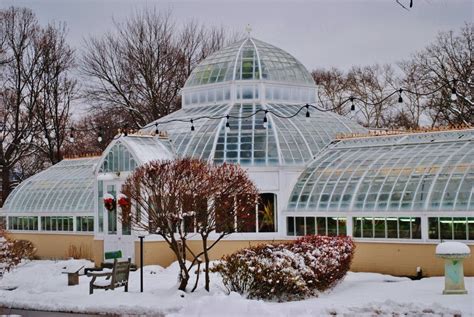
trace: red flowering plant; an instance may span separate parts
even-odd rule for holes
[[[112,195],[108,193],[106,194],[105,194],[103,198],[104,206],[108,211],[111,211],[115,209],[116,208],[116,204],[115,197]]]

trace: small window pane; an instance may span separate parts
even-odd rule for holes
[[[327,218],[328,236],[336,236],[337,234],[337,222],[336,218],[330,217]]]
[[[421,239],[421,218],[411,218],[412,220],[411,224],[412,226],[412,239]]]
[[[344,237],[347,233],[347,231],[346,226],[347,228],[347,223],[346,218],[338,218],[338,235],[343,235]]]
[[[305,228],[304,217],[296,217],[296,235],[299,236],[304,236],[305,234]]]
[[[454,238],[454,239],[459,240],[466,240],[467,238],[466,222],[466,218],[462,217],[464,218],[456,217],[458,218],[453,218]]]
[[[294,217],[287,217],[287,234],[290,236],[294,236],[295,234],[294,221]]]
[[[363,237],[366,238],[373,238],[373,218],[363,218],[363,223],[362,221],[363,229]]]
[[[326,217],[317,217],[317,234],[320,235],[327,235],[326,226]]]
[[[403,217],[399,218],[399,238],[402,239],[409,239],[410,237],[411,218],[407,217]]]
[[[363,236],[361,234],[362,222],[362,218],[358,217],[359,218],[353,218],[353,236],[355,237],[359,237]]]
[[[467,217],[468,234],[468,239],[470,240],[474,240],[474,217],[469,217],[468,219]]]
[[[441,239],[453,240],[453,227],[452,218],[446,217],[442,217],[444,218],[440,218],[440,233]]]
[[[309,235],[314,235],[316,233],[315,224],[315,218],[313,217],[306,217],[306,234]]]
[[[429,239],[434,239],[438,240],[439,238],[438,222],[438,218],[433,217],[429,217],[431,218],[428,218],[428,233]]]
[[[374,221],[374,234],[375,238],[385,238],[385,219],[383,218],[375,218]]]

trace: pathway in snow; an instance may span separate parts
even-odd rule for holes
[[[2,308],[0,306],[0,316],[6,316],[37,317],[104,317],[103,315],[95,314],[83,314],[74,313],[54,312],[46,311],[24,310],[20,309]],[[114,317],[111,314],[110,317]]]

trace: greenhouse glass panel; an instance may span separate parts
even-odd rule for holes
[[[317,217],[316,221],[317,227],[317,234],[320,235],[327,235],[326,222],[326,217]]]
[[[343,218],[339,217],[338,220],[338,235],[340,235],[345,236],[347,233],[347,222],[346,218]]]
[[[448,217],[441,217],[443,218],[439,218],[440,226],[440,239],[447,240],[452,240],[453,238],[453,223],[452,218]]]
[[[438,218],[436,217],[429,217],[428,220],[428,235],[429,239],[439,239],[439,225]]]
[[[353,218],[353,236],[358,238],[362,237],[362,218],[358,217],[357,218]]]
[[[365,238],[373,238],[374,236],[374,227],[373,218],[367,217],[366,218],[362,218],[362,237]]]
[[[335,236],[338,234],[337,229],[337,219],[332,217],[327,217],[327,235],[330,236]]]
[[[398,219],[399,221],[398,226],[399,230],[399,234],[398,234],[400,239],[410,239],[411,235],[410,236],[411,225],[411,221],[412,219],[408,217],[402,217]]]
[[[466,240],[467,238],[467,222],[465,217],[457,217],[453,218],[453,228],[454,234],[453,236],[455,240]]]
[[[386,228],[385,218],[374,218],[374,237],[377,238],[385,238],[386,236],[385,228]]]
[[[468,219],[467,217],[468,229],[468,240],[474,240],[474,217],[469,217]]]
[[[315,217],[306,217],[306,234],[308,235],[312,235],[316,234],[316,226]]]
[[[398,218],[393,218],[391,217],[386,219],[387,225],[387,238],[392,239],[398,239]]]
[[[295,225],[296,229],[296,235],[299,236],[304,236],[305,234],[305,218],[303,217],[296,217]]]
[[[412,219],[411,226],[412,224],[411,230],[411,234],[412,234],[411,238],[414,239],[421,239],[421,218],[417,217],[415,218],[410,218]]]
[[[287,235],[290,236],[294,236],[295,234],[295,218],[293,217],[287,217]]]

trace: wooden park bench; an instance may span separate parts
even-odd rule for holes
[[[87,276],[87,273],[92,272],[101,271],[105,269],[112,269],[114,262],[114,260],[118,260],[122,259],[123,255],[121,250],[116,250],[118,251],[108,251],[104,253],[104,262],[101,263],[100,266],[93,268],[86,268],[84,272]],[[130,271],[136,271],[137,269],[136,265],[132,263],[131,266]]]
[[[92,294],[94,289],[114,290],[115,288],[124,286],[126,292],[128,292],[128,285],[129,275],[131,264],[131,260],[129,257],[128,261],[119,262],[115,257],[111,271],[96,271],[88,272],[86,275],[93,278],[90,282],[90,288],[89,293]],[[101,279],[97,280],[97,277],[105,277],[105,279]]]

